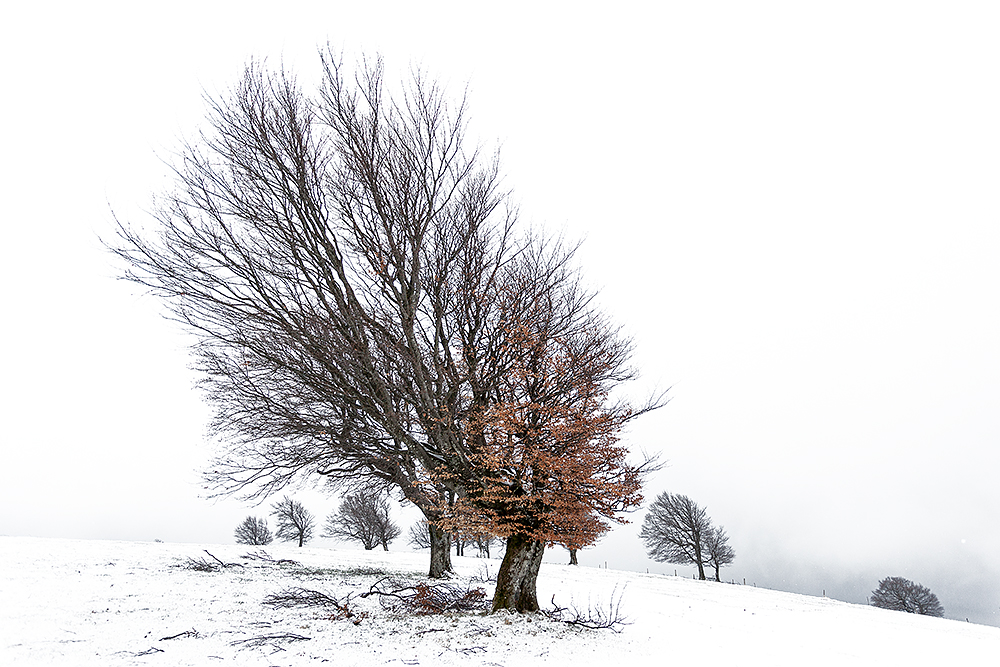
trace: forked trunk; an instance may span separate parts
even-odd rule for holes
[[[539,611],[536,589],[536,582],[546,544],[521,535],[511,535],[507,540],[505,555],[497,576],[496,591],[493,602],[493,612],[505,609],[521,613]]]
[[[431,552],[429,578],[447,578],[453,572],[450,554],[450,537],[449,533],[438,528],[432,524],[428,524],[430,539],[430,554]]]

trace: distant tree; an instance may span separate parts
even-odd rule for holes
[[[272,505],[272,514],[276,519],[277,526],[276,537],[285,541],[298,541],[298,546],[302,547],[304,543],[312,538],[314,527],[314,516],[300,503],[287,496]]]
[[[706,535],[703,553],[706,558],[706,563],[712,566],[715,571],[715,581],[721,581],[720,572],[721,566],[731,564],[735,558],[735,552],[728,542],[728,536],[721,526],[712,530]]]
[[[411,526],[409,530],[409,543],[413,548],[420,549],[429,549],[431,546],[431,539],[428,525],[426,520],[421,520]]]
[[[237,544],[256,545],[268,545],[273,541],[273,537],[267,525],[266,520],[258,518],[249,515],[235,530],[234,534]]]
[[[943,617],[944,610],[936,595],[927,588],[921,585],[901,577],[887,577],[879,582],[878,588],[872,593],[871,602],[872,606],[887,609],[938,617]]]
[[[691,564],[698,566],[699,579],[706,580],[704,567],[708,559],[706,551],[707,539],[714,529],[706,512],[687,496],[665,492],[660,494],[652,504],[645,518],[640,536],[646,545],[648,555],[656,561],[682,565]]]
[[[472,536],[472,542],[478,552],[477,556],[489,559],[491,556],[491,550],[493,546],[498,546],[503,544],[502,540],[487,534],[480,534]]]
[[[327,518],[324,536],[339,539],[360,541],[366,550],[371,550],[380,544],[388,552],[388,544],[401,534],[399,527],[392,521],[389,513],[390,507],[388,500],[383,494],[362,491],[354,495],[348,495],[336,511]],[[428,547],[430,545],[428,532]]]
[[[502,540],[494,536],[484,533],[470,535],[456,534],[449,535],[450,540],[456,543],[456,555],[463,556],[466,547],[473,546],[477,549],[478,557],[490,558],[492,549],[503,544]],[[409,535],[409,544],[416,549],[425,549],[430,547],[430,540],[428,526],[424,519],[410,526]]]

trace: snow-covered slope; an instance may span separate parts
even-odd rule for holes
[[[620,596],[620,610],[631,622],[618,633],[607,630],[583,630],[536,616],[494,615],[400,616],[384,610],[375,598],[350,601],[351,609],[369,614],[356,624],[318,608],[277,609],[261,604],[266,596],[295,585],[341,598],[368,590],[380,570],[416,578],[426,570],[427,554],[371,552],[271,546],[266,551],[276,558],[295,558],[302,566],[264,565],[240,558],[252,550],[246,546],[119,542],[0,537],[0,665],[320,665],[524,665],[545,664],[585,666],[688,664],[719,665],[974,665],[1000,659],[1000,629],[882,610],[830,600],[747,587],[670,577],[549,564],[544,564],[538,582],[540,600],[604,608]],[[496,571],[499,562],[457,557],[454,561],[462,581]],[[245,564],[213,573],[179,567],[189,558],[208,558],[205,549],[220,560]],[[245,642],[269,635],[294,635],[309,639]]]

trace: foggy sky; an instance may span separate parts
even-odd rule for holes
[[[217,95],[235,82],[251,56],[296,70],[305,86],[317,81],[316,47],[328,41],[351,55],[380,52],[397,79],[416,63],[458,95],[468,86],[473,132],[488,147],[499,143],[506,177],[525,222],[584,241],[579,260],[604,307],[634,340],[642,379],[628,390],[635,398],[670,386],[671,403],[635,424],[625,440],[635,449],[661,454],[668,465],[648,482],[648,500],[664,490],[689,495],[729,532],[738,556],[725,579],[860,603],[885,576],[906,576],[934,590],[949,616],[1000,626],[1000,494],[996,481],[1000,452],[1000,125],[1000,12],[988,3],[958,2],[723,3],[618,3],[614,12],[581,11],[575,3],[502,3],[476,10],[469,3],[181,2],[150,10],[131,3],[60,3],[8,10],[0,30],[3,76],[2,242],[0,246],[6,351],[1,393],[0,534],[200,542],[228,541],[242,517],[268,511],[236,500],[208,503],[196,474],[212,453],[204,433],[209,411],[194,388],[184,333],[163,318],[157,301],[115,278],[118,270],[98,239],[112,234],[112,212],[140,224],[153,194],[170,184],[167,163],[183,137],[193,138],[206,110],[202,94]],[[676,568],[646,559],[638,539],[643,511],[580,557],[582,564],[670,573]],[[319,516],[334,509],[337,499],[302,490]]]

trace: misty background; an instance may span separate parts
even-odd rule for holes
[[[242,518],[270,511],[238,500],[206,501],[197,474],[213,453],[204,433],[210,412],[195,389],[184,336],[155,299],[116,279],[119,269],[98,240],[113,235],[112,213],[140,225],[155,193],[169,187],[171,153],[195,134],[205,115],[204,95],[222,95],[253,56],[296,72],[306,87],[318,81],[317,47],[328,41],[351,57],[381,53],[392,81],[418,65],[458,97],[468,88],[473,132],[486,147],[499,143],[506,177],[526,222],[584,242],[577,259],[605,309],[634,338],[641,379],[627,390],[636,397],[670,386],[671,403],[632,426],[625,439],[634,450],[660,453],[668,465],[646,484],[648,501],[664,490],[689,495],[728,530],[737,558],[722,574],[725,580],[863,603],[882,577],[903,575],[935,591],[949,617],[1000,626],[1000,264],[1000,87],[1000,9],[987,2],[797,2],[617,3],[613,11],[566,3],[366,2],[178,2],[156,7],[119,2],[22,4],[6,10],[0,29],[4,148],[0,169],[0,273],[5,351],[0,396],[0,534],[107,539],[226,543]],[[637,536],[645,509],[580,556],[580,564],[691,576],[692,569],[650,562]],[[291,490],[321,521],[340,501],[316,489]],[[399,508],[400,550],[416,514]],[[558,546],[546,558],[569,560]]]

